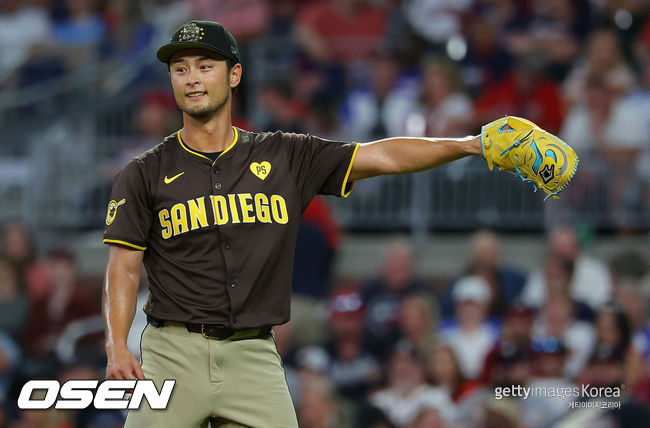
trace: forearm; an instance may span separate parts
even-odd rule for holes
[[[351,181],[380,175],[399,174],[423,171],[471,155],[481,155],[481,147],[480,136],[470,136],[462,138],[412,138],[408,137],[390,138],[363,144],[359,147],[350,176]]]
[[[126,347],[129,331],[135,315],[138,289],[139,283],[139,272],[130,272],[121,267],[109,262],[106,273],[105,283],[103,291],[102,307],[105,325],[105,342],[107,353],[116,347]]]

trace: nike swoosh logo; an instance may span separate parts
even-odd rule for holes
[[[166,175],[164,178],[164,182],[165,184],[169,184],[179,177],[184,174],[184,171],[180,173],[170,178],[169,179]]]

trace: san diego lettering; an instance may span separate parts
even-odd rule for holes
[[[164,240],[190,231],[210,226],[210,221],[215,225],[223,225],[229,223],[269,223],[286,224],[289,220],[287,207],[285,199],[279,195],[268,196],[262,193],[253,194],[247,193],[238,194],[214,195],[192,199],[185,202],[175,204],[168,209],[162,209],[157,213],[162,229],[161,233]],[[208,212],[212,212],[212,219],[208,220]]]

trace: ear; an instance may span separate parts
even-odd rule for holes
[[[241,64],[238,63],[233,66],[230,71],[229,80],[229,84],[231,88],[234,88],[238,86],[241,80],[242,74],[242,69]]]

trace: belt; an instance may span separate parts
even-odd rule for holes
[[[183,325],[184,325],[188,332],[199,333],[205,337],[210,339],[223,340],[241,340],[259,338],[267,338],[271,333],[271,327],[267,326],[258,328],[254,328],[243,330],[233,330],[218,325],[212,324],[182,323],[177,323]],[[157,328],[164,326],[168,322],[166,321],[147,316],[147,322]]]

